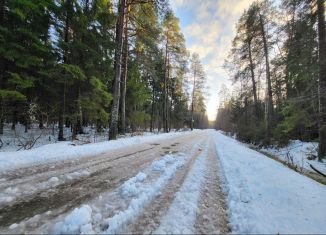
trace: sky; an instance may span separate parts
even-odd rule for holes
[[[195,52],[199,54],[207,76],[208,95],[206,103],[208,116],[209,120],[215,120],[218,105],[219,101],[218,94],[221,84],[225,83],[228,87],[232,86],[227,73],[223,68],[223,64],[231,47],[232,40],[235,35],[235,27],[238,20],[243,12],[254,0],[170,0],[171,6],[179,20],[181,29],[186,39],[187,48],[191,53]]]

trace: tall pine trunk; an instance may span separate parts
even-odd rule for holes
[[[122,56],[123,40],[124,22],[125,14],[126,0],[120,0],[119,3],[118,15],[118,19],[116,25],[116,36],[115,41],[116,45],[115,52],[115,64],[114,68],[115,72],[113,88],[113,102],[111,110],[111,118],[109,136],[109,140],[113,140],[117,138],[118,130],[119,111],[120,91],[121,72]]]
[[[170,58],[168,53],[167,64],[167,94],[166,98],[167,110],[166,109],[167,115],[166,122],[167,132],[170,132],[171,111],[171,105],[169,97],[170,97],[171,88],[170,71]]]
[[[59,115],[58,126],[59,130],[58,135],[58,141],[63,141],[65,140],[64,135],[64,125],[65,107],[65,99],[66,87],[66,83],[65,81],[63,85],[62,83],[62,89],[61,91],[62,95],[61,104],[59,110]]]
[[[319,54],[319,110],[319,142],[318,159],[320,160],[326,156],[326,42],[325,21],[325,17],[324,19],[325,11],[324,0],[317,0],[317,4],[318,26],[318,32]]]
[[[169,41],[168,40],[168,36],[167,39],[165,49],[165,68],[164,85],[164,93],[163,110],[163,126],[164,132],[168,132],[168,96],[168,92],[167,83],[169,74],[168,63],[169,63],[168,58],[168,45]]]
[[[153,132],[154,126],[154,118],[155,102],[155,83],[153,78],[152,83],[152,98],[151,113],[150,129],[150,132]]]
[[[4,87],[4,81],[5,65],[5,61],[3,57],[1,55],[0,58],[0,89],[3,89]],[[0,134],[3,134],[4,122],[4,102],[1,96],[0,97]],[[0,25],[2,26],[6,23],[4,22],[5,16],[5,8],[6,2],[5,0],[1,0],[0,3]]]
[[[287,35],[289,42],[289,47],[292,47],[292,44],[294,40],[293,38],[295,33],[295,24],[296,8],[296,4],[292,4],[292,15],[291,20],[287,25]],[[286,72],[285,76],[285,80],[286,84],[285,83],[286,91],[286,95],[287,99],[291,98],[293,94],[292,94],[293,92],[292,83],[290,79],[290,75],[291,71],[288,69],[289,63],[290,65],[289,57],[287,57],[285,65],[286,66],[285,70]],[[289,51],[286,52],[289,53]]]
[[[258,118],[259,114],[258,103],[257,93],[255,77],[254,70],[254,66],[252,58],[252,54],[251,39],[248,43],[249,55],[250,69],[251,73],[252,87],[254,100],[255,112],[256,117]]]
[[[83,125],[82,123],[83,119],[83,113],[81,101],[82,94],[81,96],[80,86],[79,88],[77,104],[78,108],[77,117],[76,128],[77,134],[84,134]]]
[[[64,131],[63,131],[65,111],[66,101],[66,82],[65,80],[61,87],[62,95],[61,104],[59,109],[59,117],[58,128],[59,126],[58,139],[59,141],[63,141],[65,140],[64,135]],[[64,33],[64,42],[67,43],[69,42],[69,32],[71,20],[72,8],[72,4],[71,0],[66,0],[66,15]],[[69,53],[67,48],[64,52],[63,59],[63,63],[68,63],[68,55]]]
[[[172,125],[172,120],[173,122],[172,118],[173,116],[172,109],[173,105],[173,101],[171,98],[169,108],[169,132],[171,131]],[[172,94],[172,91],[171,92]],[[174,125],[173,126],[174,128]]]
[[[271,79],[270,72],[269,59],[268,46],[267,42],[265,29],[264,27],[263,16],[259,13],[259,18],[261,30],[261,36],[262,34],[264,52],[266,71],[266,85],[265,104],[265,112],[266,132],[266,140],[269,141],[271,137],[271,125],[273,114],[273,105],[272,94]]]
[[[127,79],[128,71],[128,46],[128,12],[125,18],[124,40],[124,54],[123,63],[124,65],[122,77],[122,85],[121,92],[122,90],[121,101],[121,133],[124,135],[126,131],[126,107],[125,103],[126,99]],[[128,6],[128,11],[129,13],[130,7],[130,6]]]
[[[194,71],[194,76],[193,87],[192,96],[191,111],[191,132],[194,128],[194,104],[195,94],[196,78],[196,71]]]

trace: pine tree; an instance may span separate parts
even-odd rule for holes
[[[195,122],[194,117],[194,112],[200,113],[204,112],[205,114],[206,109],[204,103],[203,91],[206,77],[203,68],[201,64],[200,59],[198,54],[194,53],[191,58],[191,74],[193,81],[192,91],[191,104],[191,130],[193,130]]]
[[[123,37],[123,33],[125,24],[125,16],[126,4],[126,0],[120,0],[119,2],[117,22],[116,23],[116,33],[115,44],[116,42],[114,66],[115,74],[113,86],[113,102],[111,110],[111,117],[110,128],[109,139],[112,140],[117,139],[118,129],[119,107],[120,95],[121,68],[122,62]]]
[[[1,33],[0,64],[0,102],[1,106],[0,125],[0,133],[2,133],[4,120],[11,117],[11,121],[14,123],[18,120],[22,121],[26,127],[26,131],[29,124],[28,105],[32,101],[33,88],[38,80],[43,74],[45,66],[45,59],[51,57],[51,45],[47,42],[49,22],[51,18],[49,10],[54,8],[53,2],[49,0],[45,1],[35,1],[28,0],[24,1],[1,1],[0,12],[1,23],[0,28]],[[22,114],[17,118],[18,112]]]
[[[317,0],[317,7],[318,29],[318,33],[319,55],[319,110],[319,147],[318,156],[319,160],[326,157],[326,97],[326,57],[326,40],[325,17],[325,2],[322,0]]]

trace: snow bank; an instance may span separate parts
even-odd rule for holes
[[[53,233],[58,234],[93,234],[94,232],[92,228],[91,222],[92,220],[92,210],[90,206],[88,205],[83,205],[79,208],[76,208],[65,218],[63,222],[60,222],[54,225]]]
[[[103,142],[83,145],[79,146],[75,146],[71,145],[71,142],[61,142],[53,144],[44,145],[35,149],[11,152],[0,152],[0,171],[4,171],[11,170],[16,168],[23,167],[50,162],[84,157],[92,155],[101,154],[111,150],[142,143],[162,140],[172,138],[179,136],[184,135],[191,133],[192,132],[178,132],[155,135],[138,136]]]
[[[185,158],[179,156],[172,165],[165,168],[163,174],[153,183],[148,185],[144,184],[138,187],[138,193],[134,196],[129,205],[127,209],[119,212],[112,217],[105,220],[105,222],[108,226],[108,228],[104,233],[109,234],[121,233],[123,228],[127,225],[131,223],[142,210],[144,207],[146,205],[158,195],[159,195],[161,190],[168,182],[174,175],[177,170],[182,166],[183,166],[185,162]],[[171,160],[171,155],[166,157]]]
[[[163,159],[156,161],[155,160],[152,164],[152,170],[154,171],[158,171],[163,172],[165,169],[167,163],[170,163],[174,161],[174,159],[172,155],[166,155]]]
[[[307,233],[322,234],[326,233],[326,187],[309,178],[302,175],[263,155],[244,146],[240,143],[233,139],[216,132],[215,135],[216,147],[224,173],[226,181],[227,197],[229,208],[232,231],[234,233],[256,233],[260,234],[293,233]]]
[[[310,171],[312,170],[309,164],[311,164],[315,167],[322,172],[326,173],[326,161],[320,162],[316,160],[308,160],[307,157],[311,154],[317,156],[318,143],[316,142],[303,142],[299,140],[294,140],[296,141],[291,141],[289,145],[283,148],[278,148],[272,147],[260,149],[264,152],[270,153],[271,154],[277,157],[282,160],[295,165],[301,168],[302,167]]]
[[[200,195],[201,187],[204,180],[204,177],[207,165],[207,150],[208,152],[207,145],[205,149],[199,156],[194,163],[183,184],[180,189],[176,194],[176,198],[175,198],[166,215],[162,219],[160,223],[160,227],[153,233],[157,234],[193,234],[194,232],[193,227],[195,222],[198,209],[198,205],[197,205]]]
[[[134,177],[125,182],[121,187],[121,193],[123,197],[131,197],[135,196],[140,193],[139,192],[141,184],[147,177],[147,176],[145,173],[141,172]]]

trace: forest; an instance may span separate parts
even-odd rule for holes
[[[326,47],[325,24],[325,0],[283,0],[281,1],[257,1],[251,4],[249,8],[245,10],[236,25],[236,34],[232,42],[232,47],[226,60],[224,66],[232,79],[235,89],[231,92],[224,84],[220,90],[220,102],[216,122],[216,128],[235,134],[238,139],[258,145],[265,145],[275,144],[282,146],[288,144],[290,140],[319,141],[318,159],[326,157]]]
[[[325,15],[326,0],[0,0],[0,234],[326,234],[326,42]]]
[[[19,123],[24,126],[26,133],[34,126],[40,129],[49,128],[57,135],[57,140],[76,139],[77,135],[85,132],[85,127],[92,127],[98,132],[107,133],[108,139],[116,139],[117,135],[143,130],[168,132],[172,129],[195,128],[207,128],[208,122],[204,100],[206,96],[205,85],[206,78],[199,55],[189,53],[177,18],[166,0],[122,0],[118,1],[108,0],[0,0],[0,139],[5,126],[9,126],[13,132]],[[64,131],[70,129],[69,135]]]

